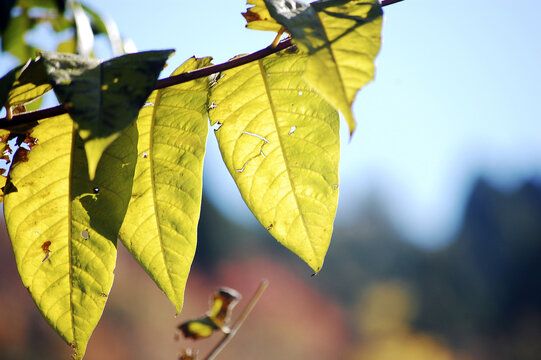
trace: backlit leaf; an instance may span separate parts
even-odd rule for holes
[[[320,269],[330,241],[338,198],[339,126],[338,113],[304,81],[302,76],[305,71],[307,56],[286,51],[225,72],[223,77],[211,90],[211,102],[215,106],[209,113],[212,124],[222,124],[215,132],[224,161],[239,188],[244,200],[261,224],[280,242],[307,262],[317,273]]]
[[[274,20],[264,4],[264,0],[248,0],[246,4],[255,6],[248,8],[246,12],[242,13],[247,22],[246,27],[252,29],[256,30],[269,31],[274,31],[278,32],[282,26]]]
[[[38,98],[52,89],[47,74],[43,65],[43,60],[39,58],[27,62],[13,83],[8,95],[6,102],[9,106],[14,106],[26,104]]]
[[[136,157],[137,134],[135,125],[129,126],[105,152],[94,181],[88,180],[86,159],[82,141],[77,134],[74,124],[67,114],[42,121],[29,135],[34,145],[31,150],[16,154],[6,186],[4,213],[19,273],[24,285],[29,291],[40,312],[55,331],[74,347],[76,360],[84,355],[88,340],[100,318],[113,282],[113,272],[116,261],[116,239],[129,202]]]
[[[141,110],[137,123],[139,135],[137,164],[135,174],[132,199],[119,237],[131,253],[175,305],[178,313],[182,307],[185,285],[196,248],[198,222],[201,204],[203,161],[208,131],[208,79],[202,78],[193,81],[154,91],[147,101],[147,105]],[[196,59],[191,57],[172,74],[174,75],[209,65],[211,58]]]
[[[313,2],[309,5],[296,0],[264,0],[272,17],[286,28],[301,51],[310,54],[304,77],[326,100],[342,112],[348,124],[351,133],[353,133],[356,124],[351,110],[351,106],[359,89],[374,78],[374,60],[379,51],[382,16],[381,6],[377,0],[334,0]]]
[[[103,62],[71,54],[44,53],[45,65],[60,103],[69,104],[69,113],[77,125],[78,132],[84,142],[84,146],[88,161],[88,169],[90,180],[94,177],[98,163],[104,150],[120,135],[121,131],[136,119],[139,111],[154,88],[156,80],[172,50],[152,51],[125,55]]]
[[[0,79],[0,107],[7,105],[7,101],[9,93],[14,83],[19,76],[23,69],[26,64],[20,64],[9,71],[4,75]]]

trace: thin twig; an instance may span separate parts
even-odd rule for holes
[[[209,66],[159,80],[156,83],[155,89],[160,89],[183,83],[210,75],[246,64],[263,58],[267,56],[285,49],[293,45],[291,39],[285,39],[275,47],[270,46],[250,54],[238,57],[220,64]],[[32,123],[37,121],[43,119],[68,113],[68,108],[64,103],[56,106],[35,111],[23,113],[19,115],[14,115],[10,121],[6,117],[0,119],[0,128],[13,128],[20,125]]]
[[[238,57],[232,60],[220,64],[214,65],[158,80],[154,89],[161,89],[193,80],[204,77],[233,68],[258,60],[275,53],[288,48],[294,45],[290,37],[273,46],[273,44],[265,48],[250,54]],[[20,125],[29,124],[47,118],[68,113],[68,106],[61,104],[56,106],[35,111],[23,113],[18,115],[14,115],[11,120],[6,117],[0,119],[0,128],[8,129],[16,127]],[[404,0],[382,0],[380,5],[387,6]]]
[[[227,345],[231,340],[248,316],[255,306],[258,301],[269,284],[267,280],[263,280],[260,284],[258,288],[246,306],[234,325],[231,329],[229,333],[225,334],[222,339],[209,354],[204,360],[211,360],[215,359],[218,355]]]

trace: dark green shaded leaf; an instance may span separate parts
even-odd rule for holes
[[[85,144],[85,150],[87,155],[90,179],[93,179],[99,161],[104,150],[119,136],[121,131],[136,119],[140,109],[154,88],[157,79],[167,59],[174,50],[143,52],[121,56],[102,63],[96,60],[69,54],[44,53],[45,65],[60,103],[69,104],[69,113],[77,125],[78,132]]]

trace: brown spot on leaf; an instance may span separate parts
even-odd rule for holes
[[[245,18],[248,23],[251,22],[261,20],[261,16],[257,13],[254,12],[250,9],[249,9],[244,13],[242,13],[243,17]]]
[[[18,105],[12,110],[12,114],[15,115],[21,114],[26,112],[26,109],[24,105]]]
[[[6,161],[6,164],[9,164],[10,162],[11,148],[10,150],[9,146],[5,146],[8,148],[2,153],[2,156],[0,158],[1,159]]]
[[[1,136],[0,137],[0,142],[3,143],[7,143],[7,142],[10,138],[11,133],[6,133],[5,135]]]
[[[208,314],[219,327],[222,327],[229,319],[231,311],[238,302],[242,297],[240,293],[233,289],[229,288],[219,288],[214,294],[212,306],[209,314]]]
[[[46,253],[50,251],[49,248],[50,244],[51,246],[51,241],[47,241],[43,243],[41,247],[44,252]]]
[[[13,158],[13,163],[15,164],[21,162],[27,162],[28,160],[28,152],[30,151],[21,147],[20,147],[15,154]]]
[[[47,241],[43,243],[41,247],[45,255],[44,259],[41,261],[44,262],[49,258],[50,251],[51,252],[49,248],[51,244],[51,241]]]
[[[25,144],[31,149],[33,146],[38,144],[38,139],[33,137],[28,133],[26,133],[26,137],[23,141],[24,145]]]

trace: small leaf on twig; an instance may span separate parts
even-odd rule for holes
[[[225,333],[229,333],[229,328],[225,325],[229,320],[231,311],[241,298],[241,295],[236,290],[229,288],[220,288],[214,292],[210,310],[207,312],[206,316],[201,318],[187,321],[178,326],[178,328],[182,333],[185,338],[191,338],[195,340],[202,338],[208,337],[213,334],[214,331],[219,330]]]

